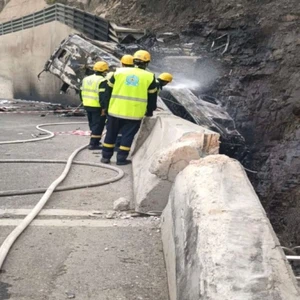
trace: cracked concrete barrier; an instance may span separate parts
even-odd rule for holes
[[[169,284],[170,300],[293,300],[300,299],[300,295],[295,278],[264,210],[240,163],[223,155],[213,155],[197,161],[193,161],[177,176],[171,191],[168,204],[162,215],[162,237]]]
[[[145,118],[134,144],[132,158],[134,188],[135,210],[139,212],[162,211],[165,207],[167,203],[171,186],[177,174],[187,166],[190,161],[210,154],[214,154],[218,153],[219,145],[219,134],[177,117],[169,113],[164,112],[156,114],[154,118]]]

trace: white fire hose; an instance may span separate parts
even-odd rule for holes
[[[124,175],[123,170],[113,166],[97,163],[73,162],[74,159],[79,152],[85,149],[89,145],[85,145],[76,149],[70,156],[67,161],[65,168],[60,176],[48,187],[46,191],[43,189],[34,189],[22,191],[15,191],[1,192],[0,196],[7,196],[29,194],[45,192],[41,198],[32,210],[8,236],[0,247],[0,270],[1,270],[4,262],[12,246],[17,239],[44,207],[54,191],[58,191],[75,189],[103,185],[111,183],[121,179]],[[99,167],[109,169],[117,173],[115,177],[86,185],[82,184],[65,187],[58,187],[59,184],[65,179],[69,172],[72,165],[72,163]],[[50,135],[44,137],[25,140],[5,141],[0,141],[0,145],[34,142],[50,139],[54,137],[54,133],[40,127],[57,125],[86,124],[86,122],[65,122],[63,123],[54,123],[40,124],[36,126],[37,129]],[[8,160],[0,160],[0,163],[18,163],[22,162],[43,163],[47,162],[56,163],[60,163],[65,162],[60,160],[19,160],[10,159]]]

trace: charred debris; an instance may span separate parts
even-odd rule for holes
[[[154,57],[154,61],[151,65],[151,70],[157,74],[164,71],[172,72],[172,70],[163,70],[160,63],[155,64],[155,58],[157,54],[167,56],[174,56],[178,55],[178,51],[174,48],[167,50],[161,46],[161,52],[156,39],[153,35],[146,35],[138,40],[132,35],[126,37],[121,43],[105,42],[93,40],[79,34],[72,34],[62,41],[58,48],[55,50],[46,63],[44,69],[38,76],[43,72],[49,72],[59,78],[63,83],[61,89],[61,93],[66,93],[69,88],[73,89],[78,93],[80,89],[82,79],[86,76],[92,73],[92,68],[95,62],[99,60],[105,60],[110,66],[112,71],[120,66],[120,59],[122,55],[132,53],[141,48],[146,48],[155,52]],[[175,115],[217,132],[221,135],[220,153],[238,159],[247,166],[249,152],[245,145],[245,141],[242,135],[237,131],[233,120],[217,100],[209,96],[201,97],[197,96],[198,91],[187,88],[178,88],[171,85],[170,88],[164,89],[160,94],[161,99],[171,112]],[[188,56],[183,56],[179,53],[178,59],[184,59]],[[194,68],[197,65],[191,60]],[[176,73],[174,82],[176,83]]]

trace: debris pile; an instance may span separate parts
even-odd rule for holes
[[[85,116],[85,113],[81,105],[76,108],[59,104],[55,104],[44,102],[31,101],[19,100],[0,100],[0,114],[6,113],[27,114],[40,114],[41,118],[49,114],[53,114],[59,116],[67,117],[74,116]]]

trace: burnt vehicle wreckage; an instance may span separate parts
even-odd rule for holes
[[[65,93],[69,88],[74,89],[78,94],[82,80],[86,76],[92,74],[92,69],[95,62],[101,60],[105,60],[109,65],[112,72],[120,66],[120,59],[122,55],[132,53],[139,49],[144,48],[142,43],[120,44],[120,43],[96,41],[88,38],[80,34],[72,34],[65,38],[46,63],[44,69],[38,76],[43,72],[49,72],[61,79],[63,83],[61,88],[61,92]],[[238,159],[247,166],[249,154],[243,136],[237,131],[233,120],[215,99],[208,96],[200,98],[188,88],[172,88],[172,84],[170,88],[166,88],[160,93],[159,97],[158,106],[168,110],[175,115],[212,130],[219,133],[221,137],[220,153]],[[151,70],[157,74],[163,70],[156,66],[154,61],[154,66],[151,65]]]

